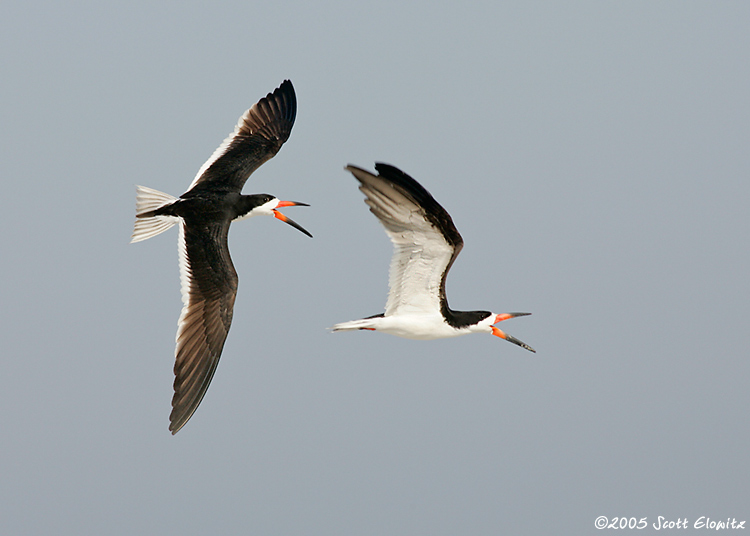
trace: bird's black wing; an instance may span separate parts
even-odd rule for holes
[[[243,114],[233,132],[222,143],[200,169],[184,197],[199,195],[203,190],[233,192],[240,192],[249,176],[259,167],[274,156],[289,137],[295,120],[297,103],[294,88],[289,80],[285,80],[274,92],[261,99]]]
[[[384,227],[394,246],[394,250],[389,271],[389,293],[384,315],[436,313],[448,305],[445,296],[445,276],[464,244],[448,213],[417,181],[393,166],[377,162],[376,167],[379,176],[352,165],[346,167],[361,183],[360,190],[367,196],[365,201]]]
[[[231,323],[238,282],[238,278],[230,257],[227,242],[229,221],[201,225],[191,224],[188,219],[180,221],[179,259],[183,307],[179,322],[176,340],[174,393],[170,418],[170,431],[174,434],[188,421],[199,405],[207,390],[218,364]]]

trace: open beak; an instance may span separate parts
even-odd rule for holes
[[[496,315],[496,317],[493,323],[494,324],[498,323],[505,320],[522,316],[527,316],[532,314],[530,313],[523,313],[515,312],[513,313],[505,313]]]
[[[294,221],[275,209],[273,209],[274,216],[278,219],[288,224],[297,229],[308,236],[312,238],[312,235],[305,229]],[[283,207],[294,206],[309,206],[308,204],[299,202],[287,201],[279,201],[277,208]]]
[[[534,353],[537,352],[532,347],[510,335],[507,334],[495,326],[491,326],[492,334]],[[511,318],[528,315],[531,313],[506,313],[497,315],[496,316],[494,324]]]

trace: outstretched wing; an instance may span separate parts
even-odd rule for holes
[[[217,222],[205,226],[192,225],[184,219],[180,222],[179,245],[179,261],[183,307],[176,336],[174,392],[169,430],[174,434],[188,421],[199,405],[207,390],[218,364],[231,323],[238,282],[238,278],[230,257],[227,242],[229,222]]]
[[[199,194],[203,190],[240,192],[249,176],[259,167],[274,156],[289,137],[295,120],[296,112],[296,97],[294,89],[290,81],[286,79],[274,92],[261,99],[242,115],[233,133],[228,136],[199,170],[188,190],[183,196]]]
[[[445,276],[464,244],[450,216],[417,181],[393,166],[377,162],[376,166],[379,176],[352,165],[345,167],[361,182],[360,189],[366,196],[365,201],[384,227],[394,246],[394,250],[389,273],[389,293],[384,316],[399,314],[438,313],[445,302]]]

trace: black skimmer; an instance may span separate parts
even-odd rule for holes
[[[395,167],[378,162],[375,167],[379,174],[375,175],[363,169],[350,165],[346,167],[361,184],[359,188],[366,196],[365,202],[384,227],[394,246],[389,275],[389,293],[384,314],[334,325],[332,331],[359,330],[374,330],[406,338],[424,340],[451,337],[472,333],[490,333],[535,353],[529,345],[505,333],[493,324],[530,313],[511,313],[497,314],[486,311],[455,311],[449,308],[445,292],[446,275],[463,247],[463,241],[448,212],[414,179]]]
[[[269,194],[242,195],[241,191],[248,177],[261,165],[273,157],[289,137],[296,115],[296,96],[291,82],[286,80],[276,90],[260,100],[242,115],[236,127],[200,169],[188,190],[178,199],[164,193],[137,185],[136,220],[131,242],[138,242],[159,234],[179,222],[179,262],[183,307],[179,320],[176,338],[174,394],[169,428],[173,435],[188,421],[199,405],[207,390],[216,369],[231,324],[238,283],[238,277],[230,257],[227,239],[231,222],[259,215],[272,215],[311,237],[309,232],[279,212],[278,208],[307,204],[280,200]]]

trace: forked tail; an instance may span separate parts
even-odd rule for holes
[[[141,186],[136,186],[136,218],[131,243],[142,241],[162,233],[176,224],[179,218],[172,216],[154,216],[153,213],[158,209],[175,201],[176,198],[168,194],[156,190]]]

